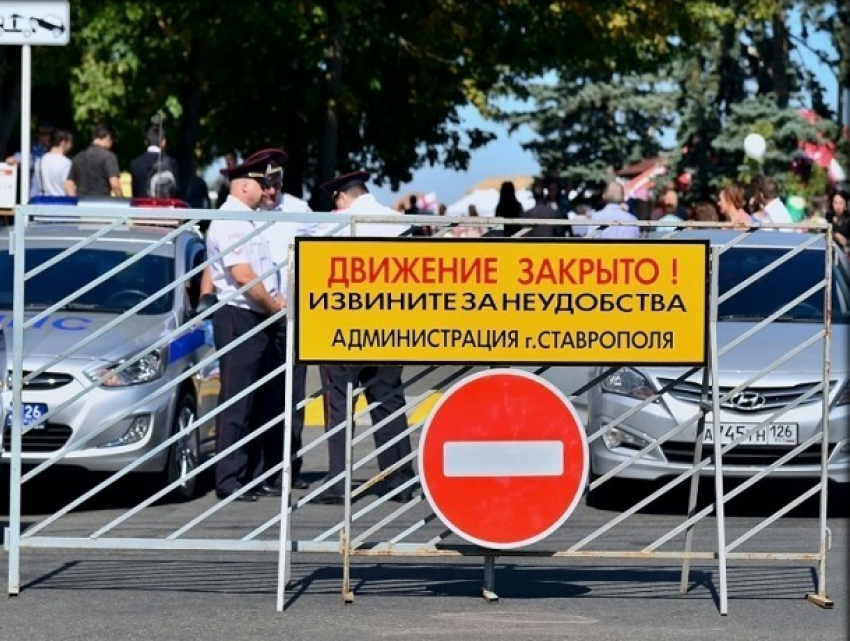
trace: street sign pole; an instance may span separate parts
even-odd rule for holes
[[[68,44],[70,37],[70,0],[0,0],[0,45],[12,45],[21,46],[22,71],[21,76],[21,161],[19,169],[21,190],[20,201],[24,205],[29,201],[31,168],[31,45],[63,46]]]
[[[31,45],[23,45],[21,54],[22,58],[21,89],[21,162],[19,174],[21,188],[20,201],[23,205],[29,202],[31,167],[30,161],[31,149],[31,133],[30,129],[31,117]]]
[[[22,1],[0,0],[0,45],[22,46],[21,99],[21,162],[19,168],[21,188],[20,201],[23,205],[29,202],[31,141],[30,123],[31,115],[31,45],[43,45],[62,46],[68,44],[70,33],[70,0],[30,0]],[[20,452],[20,434],[12,434],[12,464],[10,468],[9,523],[5,539],[12,542],[9,553],[8,570],[8,594],[15,597],[20,590],[21,485]],[[15,273],[23,273],[23,251],[15,251]],[[22,344],[22,323],[15,323],[15,345]],[[22,300],[16,300],[23,295],[16,290],[13,305],[14,310],[22,309]],[[12,368],[16,378],[20,378],[21,362],[14,362]],[[20,396],[13,404],[14,416],[20,416]]]

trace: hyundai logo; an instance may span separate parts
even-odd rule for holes
[[[766,404],[766,398],[762,395],[756,392],[750,391],[746,391],[735,394],[730,400],[731,405],[738,409],[748,411],[755,411],[763,408]]]

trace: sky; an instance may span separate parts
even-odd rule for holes
[[[533,131],[527,127],[509,135],[507,127],[484,120],[473,105],[460,109],[461,121],[465,127],[479,127],[497,134],[497,138],[485,147],[473,153],[468,170],[464,172],[448,170],[438,167],[430,167],[415,172],[411,182],[402,185],[395,193],[388,187],[369,186],[379,201],[389,205],[396,201],[400,196],[411,192],[436,193],[437,201],[450,205],[461,198],[483,179],[521,175],[536,175],[540,168],[532,154],[522,149],[521,144],[533,138]],[[826,90],[826,102],[837,111],[837,79],[834,73],[823,66],[813,54],[802,47],[797,47],[804,65],[814,70]],[[819,34],[808,39],[813,47],[827,50],[833,57],[835,53],[825,35]],[[799,24],[791,23],[792,31],[799,33]]]
[[[473,152],[468,169],[462,172],[445,169],[441,167],[429,167],[415,172],[412,182],[402,185],[398,192],[392,192],[389,187],[380,187],[370,186],[370,190],[380,202],[390,204],[403,194],[416,191],[424,193],[435,192],[438,201],[449,205],[459,200],[477,183],[484,179],[496,177],[510,177],[520,175],[536,175],[539,170],[539,165],[531,153],[523,150],[520,144],[531,139],[533,134],[529,127],[524,127],[514,134],[508,134],[508,127],[483,120],[474,106],[467,106],[460,109],[460,118],[465,127],[477,127],[497,134],[497,138],[482,149]]]

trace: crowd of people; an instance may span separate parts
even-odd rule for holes
[[[74,146],[74,136],[68,131],[45,122],[39,126],[35,141],[30,150],[30,198],[47,197],[88,197],[181,198],[194,208],[208,208],[212,206],[206,182],[199,176],[195,176],[181,187],[178,163],[167,151],[167,134],[159,123],[152,125],[140,140],[144,149],[129,164],[129,194],[125,193],[118,158],[114,152],[115,134],[109,124],[101,123],[94,127],[89,145],[71,157],[71,152]],[[22,158],[20,152],[6,158],[6,164],[20,165]]]
[[[748,185],[730,182],[710,196],[695,199],[674,182],[663,185],[654,201],[628,198],[622,181],[610,181],[596,201],[586,198],[571,203],[555,181],[534,180],[531,189],[535,204],[525,210],[517,198],[514,184],[509,181],[502,183],[494,217],[515,221],[534,220],[534,225],[510,222],[499,226],[450,224],[445,234],[451,237],[506,236],[539,237],[582,237],[626,239],[639,237],[642,231],[666,231],[683,227],[686,222],[728,223],[732,229],[741,230],[776,224],[784,226],[794,223],[827,221],[833,225],[833,237],[845,252],[850,251],[850,215],[847,210],[848,190],[846,186],[834,185],[824,197],[810,204],[801,197],[793,195],[783,199],[776,181],[766,176],[759,176]],[[413,235],[440,235],[441,225],[418,225]],[[432,213],[417,209],[415,194],[403,213],[419,214]],[[470,203],[467,217],[479,217],[476,206]],[[657,221],[655,226],[628,225],[638,221]],[[445,216],[445,205],[437,205],[434,215]],[[571,224],[546,224],[548,220],[570,220]],[[782,231],[793,231],[789,226]]]

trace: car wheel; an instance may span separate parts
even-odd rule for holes
[[[197,468],[200,458],[200,442],[198,428],[181,437],[170,446],[167,461],[166,467],[163,473],[163,485],[169,485],[177,481],[181,481],[172,491],[169,496],[172,500],[185,501],[192,499],[196,494],[199,483],[198,475],[187,478],[190,473]],[[191,394],[183,394],[176,410],[171,435],[175,434],[182,430],[196,420],[196,404]]]

